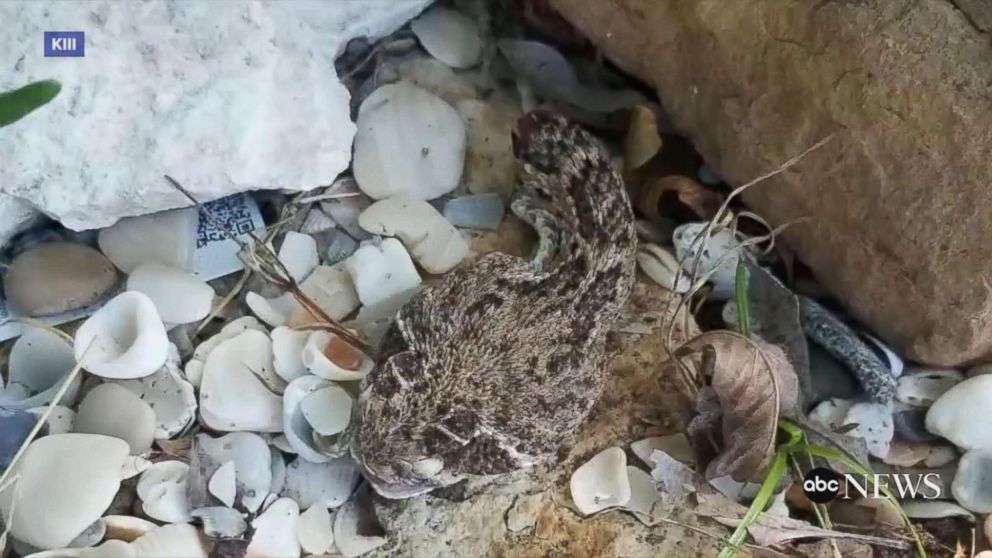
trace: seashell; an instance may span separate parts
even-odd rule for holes
[[[207,479],[213,476],[218,469],[228,462],[233,462],[235,471],[236,501],[252,514],[258,510],[267,495],[271,490],[272,477],[271,468],[271,453],[264,439],[256,434],[244,432],[237,432],[215,438],[202,434],[196,436],[192,454],[191,469],[193,479],[190,483],[190,499],[194,507],[205,507],[213,504],[207,493]]]
[[[126,379],[139,378],[151,374],[163,366],[168,355],[169,343],[164,326],[152,301],[142,293],[128,291],[114,297],[81,325],[76,333],[74,341],[74,356],[86,370],[98,376],[115,379]]]
[[[282,496],[292,498],[303,510],[318,504],[331,509],[337,508],[347,501],[361,477],[359,468],[350,456],[343,456],[324,463],[313,463],[301,458],[297,458],[287,466],[285,486],[281,492]]]
[[[992,399],[992,375],[978,375],[960,382],[942,394],[932,405],[926,415],[925,424],[927,430],[931,433],[945,438],[964,450],[992,450],[992,430],[980,419],[988,412],[989,404]]]
[[[883,362],[886,362],[889,370],[894,378],[898,378],[902,376],[904,369],[904,365],[903,361],[899,356],[880,340],[867,332],[862,331],[861,334],[868,342],[872,349],[882,358]]]
[[[5,469],[9,466],[22,445],[26,441],[38,422],[38,418],[33,414],[27,411],[16,409],[8,409],[0,408],[0,468]],[[44,428],[38,433],[37,438],[47,434]]]
[[[274,448],[278,449],[279,451],[291,454],[296,454],[296,451],[289,442],[288,438],[283,434],[279,434],[271,438],[270,442]]]
[[[232,538],[241,536],[247,529],[247,524],[239,512],[229,507],[212,506],[195,509],[191,513],[192,517],[200,519],[203,524],[203,531],[207,536],[215,538]]]
[[[374,203],[359,216],[359,223],[362,228],[375,235],[384,236],[397,236],[412,256],[427,272],[435,274],[445,273],[462,261],[469,251],[469,245],[458,230],[432,206],[424,201],[404,196],[395,196]]]
[[[335,514],[333,525],[333,538],[338,551],[347,558],[357,557],[383,545],[387,542],[382,529],[377,523],[366,491],[362,491],[355,499],[345,503]],[[378,532],[384,536],[371,535]]]
[[[411,30],[429,54],[450,67],[462,69],[474,66],[480,62],[482,56],[483,44],[479,27],[475,21],[456,11],[435,5],[426,11],[410,23]]]
[[[106,533],[106,524],[102,519],[98,519],[66,546],[69,548],[88,548],[93,547],[102,541]]]
[[[269,491],[271,493],[277,494],[281,492],[285,484],[286,474],[286,467],[285,460],[282,453],[274,447],[270,445],[270,454],[271,460],[270,464],[271,480]]]
[[[214,288],[192,273],[160,264],[155,262],[149,262],[141,265],[132,271],[127,280],[127,290],[145,293],[154,304],[163,322],[170,324],[185,324],[199,321],[206,317],[210,312],[215,294]]]
[[[818,404],[808,415],[808,419],[813,423],[821,426],[829,431],[836,431],[843,425],[848,412],[855,402],[851,400],[833,398],[824,401]]]
[[[309,331],[296,330],[283,326],[274,328],[270,335],[272,342],[272,347],[274,359],[274,370],[285,382],[290,382],[299,377],[305,375],[307,371],[302,359],[302,355],[306,342],[310,335]]]
[[[76,422],[76,431],[81,433],[98,434],[119,438],[128,443],[132,455],[144,454],[150,450],[155,430],[156,418],[152,408],[135,394],[121,386],[111,383],[107,383],[98,386],[89,391],[79,406]]]
[[[651,476],[655,483],[667,496],[677,501],[682,500],[685,496],[694,491],[694,472],[682,462],[660,449],[655,449],[649,458],[653,465]]]
[[[291,316],[297,309],[297,303],[292,293],[287,292],[275,298],[265,298],[254,292],[247,292],[245,302],[249,309],[261,320],[270,326],[277,327],[285,325]]]
[[[310,334],[303,352],[302,359],[309,372],[322,378],[335,381],[355,381],[363,379],[373,369],[374,361],[333,334],[325,331],[315,331]]]
[[[361,303],[367,306],[374,306],[396,295],[413,289],[421,283],[421,279],[409,255],[403,245],[396,239],[386,238],[377,246],[371,243],[363,243],[355,253],[342,263],[351,277]]]
[[[315,304],[333,319],[342,319],[360,306],[360,302],[354,284],[343,263],[339,263],[331,266],[318,266],[300,286],[301,290],[311,298]],[[298,322],[302,325],[313,321],[313,317],[301,307],[297,306],[296,310],[290,315],[290,321]]]
[[[358,224],[358,215],[371,204],[371,200],[360,190],[356,181],[351,178],[340,178],[329,188],[330,192],[340,196],[334,199],[322,201],[320,207],[348,236],[359,241],[371,238]]]
[[[318,504],[311,507],[299,515],[298,530],[298,539],[303,550],[309,554],[318,555],[330,553],[334,543],[332,518],[327,508]]]
[[[150,531],[158,527],[155,523],[138,517],[119,515],[107,515],[102,518],[106,526],[106,538],[130,542]]]
[[[334,220],[318,206],[314,205],[307,213],[300,227],[300,232],[309,235],[311,235],[328,232],[332,232],[336,227]]]
[[[268,331],[255,317],[245,316],[232,321],[224,326],[219,332],[198,345],[189,361],[186,363],[184,373],[188,381],[196,387],[200,386],[202,378],[203,367],[209,353],[224,341],[232,338],[249,329],[264,332]]]
[[[678,285],[676,289],[676,276],[681,268],[677,260],[666,250],[656,244],[642,244],[639,248],[636,258],[639,266],[652,280],[668,290],[682,294],[688,292],[692,286],[687,273],[683,272],[678,278]]]
[[[177,557],[190,558],[208,558],[208,553],[203,540],[196,528],[188,524],[174,524],[162,526],[148,532],[131,543],[137,557],[144,558],[173,558]]]
[[[193,271],[198,222],[198,211],[194,208],[183,208],[135,217],[129,217],[122,219],[112,226],[99,230],[97,239],[100,249],[122,272],[129,273],[144,263],[153,262],[188,271]]]
[[[458,227],[487,230],[497,230],[502,222],[505,214],[505,203],[502,196],[496,193],[484,193],[453,198],[445,202],[442,209],[443,216],[453,225]]]
[[[959,505],[972,512],[985,514],[992,513],[992,483],[988,483],[988,473],[992,466],[992,452],[985,450],[973,450],[965,452],[960,459],[951,486],[951,493]]]
[[[233,461],[227,461],[216,470],[210,478],[208,485],[208,491],[229,508],[234,506],[236,495],[236,470]]]
[[[53,400],[63,381],[71,372],[75,366],[75,357],[71,346],[62,336],[42,328],[28,328],[15,342],[11,350],[8,362],[8,384],[4,390],[0,392],[0,406],[13,409],[26,409],[48,404]],[[71,407],[75,402],[81,381],[77,375],[60,402]]]
[[[589,515],[611,507],[625,505],[631,498],[631,489],[626,470],[626,455],[621,447],[612,447],[601,452],[575,470],[570,479],[570,493],[578,511],[584,515]]]
[[[68,548],[36,552],[28,555],[24,558],[138,558],[133,549],[128,543],[117,540],[110,540],[98,546],[90,548]]]
[[[338,386],[332,385],[317,390],[304,397],[300,404],[300,409],[307,421],[316,433],[325,436],[330,436],[344,431],[351,419],[352,397],[348,392]]]
[[[761,486],[757,483],[741,482],[734,480],[730,475],[709,479],[708,483],[719,492],[728,498],[739,503],[751,500],[756,496]]]
[[[271,340],[266,334],[250,328],[223,342],[209,353],[204,367],[200,390],[200,413],[204,425],[219,431],[232,431],[247,430],[259,432],[279,432],[282,428],[282,380],[274,374]]]
[[[190,521],[190,507],[186,497],[186,483],[190,468],[187,464],[180,461],[169,460],[157,462],[146,470],[140,477],[136,487],[137,496],[141,499],[143,512],[153,519],[169,523],[182,523]]]
[[[630,512],[642,523],[649,526],[656,524],[658,520],[655,516],[660,510],[663,500],[651,475],[636,467],[627,466],[628,481],[631,491],[631,495],[629,501],[621,507]]]
[[[255,558],[296,558],[300,556],[300,544],[298,536],[299,508],[295,502],[288,498],[280,498],[272,503],[267,509],[252,522],[254,530],[246,555]]]
[[[149,468],[153,463],[141,456],[131,455],[125,460],[121,470],[121,479],[125,480],[139,475]]]
[[[316,241],[312,236],[293,231],[287,231],[278,252],[278,258],[296,283],[302,282],[319,264],[319,260]]]
[[[670,435],[647,438],[631,443],[631,451],[648,466],[653,468],[656,464],[652,457],[652,453],[657,450],[661,451],[681,462],[690,465],[695,462],[694,452],[685,434],[681,432]]]
[[[15,486],[0,492],[0,510],[5,518],[9,518],[9,532],[11,536],[40,549],[53,549],[65,547],[98,519],[110,505],[120,486],[121,470],[129,451],[126,443],[116,438],[90,434],[57,434],[38,439],[30,444],[20,460],[10,470],[11,478],[18,478]]]
[[[894,430],[891,407],[880,403],[859,402],[852,405],[844,418],[844,424],[858,424],[847,435],[864,439],[866,443],[869,454],[883,460],[888,454]]]
[[[704,244],[702,238],[696,239],[708,225],[707,223],[686,223],[676,228],[673,238],[677,259],[687,273],[691,282],[706,277],[713,287],[710,297],[715,300],[726,300],[733,297],[737,265],[744,249],[728,229],[717,229]],[[698,264],[694,277],[693,272],[699,252]]]
[[[363,306],[354,320],[352,324],[373,347],[378,346],[389,327],[394,321],[399,310],[414,296],[423,289],[423,284],[412,289],[398,293],[374,306]]]
[[[155,420],[154,439],[168,439],[177,435],[193,422],[196,416],[197,400],[193,385],[184,379],[175,364],[168,362],[155,373],[139,379],[114,381],[116,384],[136,395],[152,408]]]
[[[73,431],[76,418],[76,413],[70,408],[59,405],[57,405],[53,411],[49,414],[47,425],[49,434],[61,434],[68,433]],[[28,409],[28,411],[40,419],[44,415],[48,408],[47,406]]]
[[[328,461],[329,457],[318,451],[313,445],[313,428],[303,415],[301,407],[302,401],[311,393],[330,386],[330,382],[312,375],[305,375],[291,382],[287,387],[283,395],[282,416],[283,433],[294,453],[298,453],[301,457],[311,462],[320,463]]]
[[[921,407],[930,407],[937,398],[957,384],[963,381],[965,377],[962,373],[956,370],[946,370],[911,367],[897,382],[895,398],[899,401],[911,405]]]

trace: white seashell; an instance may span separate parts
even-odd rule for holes
[[[127,458],[122,466],[121,473],[121,479],[125,480],[139,475],[149,468],[152,464],[152,462],[140,456],[131,455]]]
[[[334,543],[332,518],[327,508],[322,505],[313,505],[300,515],[298,526],[298,537],[300,545],[305,552],[315,555],[323,555],[330,552]]]
[[[694,482],[694,472],[682,462],[676,459],[663,450],[655,449],[651,454],[650,461],[654,463],[651,473],[652,478],[660,489],[669,497],[678,502],[695,489]]]
[[[427,272],[436,274],[445,273],[462,261],[469,251],[468,244],[455,227],[448,221],[432,206],[424,201],[403,196],[396,196],[374,203],[359,216],[359,223],[362,228],[373,234],[381,236],[397,236],[414,258]]]
[[[356,252],[342,263],[351,277],[361,303],[367,306],[373,306],[386,301],[392,297],[415,288],[421,283],[421,279],[407,251],[397,239],[386,238],[377,246],[371,243],[363,243]]]
[[[129,273],[143,263],[154,262],[189,271],[193,270],[198,222],[198,211],[194,208],[183,208],[135,217],[123,218],[115,224],[99,231],[97,238],[100,249],[122,272]]]
[[[976,518],[971,512],[953,503],[944,501],[917,501],[906,499],[901,502],[901,507],[908,517],[916,519],[934,519],[952,517],[963,517],[967,519],[971,522],[975,522]]]
[[[319,265],[300,286],[301,290],[311,298],[313,302],[333,319],[342,319],[359,307],[361,303],[350,275],[342,262],[329,266]],[[306,313],[301,307],[292,316],[293,318],[306,317]]]
[[[288,383],[308,372],[302,360],[302,354],[310,333],[309,331],[296,330],[283,326],[274,328],[271,333],[272,347],[274,359],[274,371]]]
[[[282,498],[275,501],[251,523],[255,530],[247,549],[246,556],[254,558],[296,558],[300,556],[300,542],[298,536],[299,508],[293,500],[286,498]]]
[[[282,397],[272,389],[277,386],[281,389],[282,380],[274,374],[271,341],[265,333],[250,329],[224,341],[209,354],[204,367],[200,391],[200,412],[204,424],[218,431],[232,431],[247,430],[261,432],[279,432],[282,428]]]
[[[271,493],[277,494],[281,492],[285,484],[286,474],[286,464],[282,453],[274,447],[270,446],[271,465],[270,463],[271,481],[269,491]]]
[[[362,354],[362,362],[356,370],[351,370],[343,368],[332,361],[325,355],[325,348],[334,336],[332,333],[324,331],[314,331],[310,335],[305,346],[302,357],[303,363],[311,373],[322,378],[335,381],[356,381],[365,378],[374,366],[374,361],[366,355]]]
[[[0,492],[0,510],[5,518],[9,518],[9,532],[11,536],[40,549],[63,548],[99,518],[112,502],[120,486],[120,472],[129,450],[126,443],[116,438],[90,434],[56,434],[37,439],[30,444],[20,460],[12,468],[10,478],[18,479],[15,485]]]
[[[208,558],[208,553],[204,543],[197,529],[188,524],[176,524],[162,526],[148,532],[131,543],[137,557],[144,558]]]
[[[296,454],[297,452],[292,446],[289,441],[285,434],[280,434],[271,438],[270,442],[274,448],[278,449],[279,451],[291,454]]]
[[[660,510],[663,500],[651,475],[636,467],[628,466],[627,471],[631,494],[629,501],[622,508],[630,512],[641,522],[649,526],[656,524],[658,520],[655,516]]]
[[[170,439],[184,430],[196,418],[197,402],[194,386],[182,377],[176,365],[168,361],[163,367],[153,374],[140,379],[130,380],[119,380],[115,383],[135,394],[150,405],[154,413],[155,421],[154,439]]]
[[[313,392],[306,396],[300,403],[300,409],[307,421],[318,434],[325,436],[330,436],[344,431],[351,419],[352,397],[348,392],[338,386],[332,385]]]
[[[374,199],[383,199],[402,193],[424,200],[434,199],[451,191],[458,185],[462,174],[467,138],[465,125],[456,110],[438,97],[406,81],[380,86],[363,101],[359,109],[354,144],[353,172],[361,190]]]
[[[106,538],[130,542],[141,536],[149,531],[158,527],[155,523],[138,517],[119,515],[107,515],[102,518],[106,526]]]
[[[631,497],[631,489],[626,470],[626,455],[620,447],[612,447],[601,452],[575,470],[570,479],[570,492],[577,509],[584,515],[589,515],[611,507],[625,505]]]
[[[304,416],[300,407],[303,400],[313,392],[331,386],[331,383],[321,378],[311,375],[305,375],[291,382],[287,387],[283,395],[282,416],[283,433],[294,453],[298,453],[303,458],[310,462],[321,463],[328,461],[329,457],[323,454],[313,446],[313,428]]]
[[[149,405],[132,392],[116,384],[106,383],[91,389],[80,404],[76,422],[76,431],[81,433],[100,434],[119,438],[127,442],[133,455],[143,454],[151,449],[156,421],[155,414]]]
[[[731,476],[727,475],[709,480],[708,483],[719,492],[728,498],[737,502],[743,502],[751,500],[756,496],[760,488],[760,484],[756,483],[741,482],[734,480]]]
[[[6,408],[23,409],[45,405],[53,400],[63,381],[75,366],[76,362],[72,347],[63,337],[42,328],[28,328],[15,342],[11,350],[8,362],[8,387],[0,392],[0,405]],[[75,402],[81,381],[77,375],[60,402],[71,407]]]
[[[168,355],[169,343],[164,326],[152,301],[142,293],[128,291],[114,297],[82,324],[76,333],[74,341],[74,355],[87,371],[101,377],[117,379],[139,378],[151,374],[163,366]]]
[[[185,324],[201,320],[209,314],[215,294],[214,289],[204,281],[192,273],[153,262],[143,264],[135,269],[127,278],[127,290],[144,293],[152,300],[163,322],[173,324]]]
[[[59,405],[49,414],[47,423],[50,435],[68,433],[73,431],[76,418],[76,413],[67,407]],[[31,408],[28,411],[40,418],[44,415],[48,408],[47,406]]]
[[[271,462],[271,453],[264,439],[253,433],[237,432],[215,438],[202,434],[195,437],[195,448],[197,475],[210,476],[225,463],[234,462],[237,500],[248,511],[252,513],[258,510],[267,495],[271,490],[272,479]]]
[[[344,456],[325,463],[314,463],[298,458],[287,466],[285,486],[281,494],[294,500],[304,509],[319,504],[331,509],[337,508],[347,501],[354,490],[361,476],[358,466],[350,456]]]
[[[96,546],[104,537],[106,533],[106,524],[102,519],[98,519],[67,545],[70,548],[87,548]]]
[[[861,333],[866,339],[870,343],[874,345],[884,354],[885,360],[893,377],[898,378],[902,376],[904,369],[904,362],[899,356],[880,340],[867,332],[862,331]]]
[[[212,506],[195,509],[191,512],[191,516],[200,519],[203,524],[203,531],[207,536],[215,538],[237,538],[247,530],[247,524],[239,512],[229,507]]]
[[[951,388],[964,380],[964,375],[956,370],[929,369],[925,368],[912,367],[906,373],[898,379],[895,397],[898,401],[911,405],[922,407],[930,407],[938,397]]]
[[[412,289],[398,293],[374,306],[363,306],[352,323],[368,341],[374,347],[378,346],[389,327],[393,323],[398,312],[409,300],[423,289],[423,284]]]
[[[190,521],[190,508],[186,496],[186,484],[190,466],[180,461],[171,460],[156,463],[147,469],[140,477],[136,487],[137,496],[142,500],[142,509],[150,518],[169,523],[182,523]]]
[[[110,540],[101,545],[91,548],[68,548],[42,551],[33,553],[26,556],[23,558],[138,558],[130,544],[126,542],[118,540]]]
[[[704,243],[702,238],[696,239],[709,223],[686,223],[676,228],[673,238],[677,258],[688,275],[691,282],[705,277],[714,287],[710,297],[715,300],[725,300],[733,297],[737,265],[743,249],[730,231],[722,228],[710,236],[709,240]],[[695,276],[693,271],[699,251],[703,252],[698,259]]]
[[[312,236],[293,231],[287,231],[278,252],[278,258],[294,280],[298,283],[302,282],[319,264],[319,259],[316,241]]]
[[[942,394],[928,410],[925,421],[926,429],[931,433],[946,438],[964,450],[992,450],[992,431],[982,419],[989,412],[989,403],[992,399],[992,375],[983,374],[969,378],[957,384]]]
[[[268,299],[261,296],[254,292],[248,292],[245,299],[245,302],[249,309],[261,320],[270,326],[275,327],[283,326],[287,323],[290,317],[297,309],[297,303],[292,293],[287,292],[277,297]]]
[[[671,435],[647,438],[631,443],[631,451],[648,466],[653,468],[656,464],[652,457],[654,451],[659,450],[669,455],[679,461],[690,465],[695,462],[694,452],[684,433],[680,432]]]
[[[682,271],[676,288],[676,276],[682,268],[673,255],[663,248],[655,244],[643,244],[639,247],[636,257],[639,267],[653,280],[664,288],[681,294],[689,291],[691,284],[687,272]]]
[[[236,469],[233,461],[227,461],[216,470],[210,478],[207,489],[227,507],[233,507],[235,502],[236,494]]]
[[[376,526],[363,524],[369,519],[375,516],[370,513],[363,513],[363,506],[369,504],[357,499],[346,503],[334,514],[333,535],[335,545],[340,553],[347,558],[357,557],[381,546],[386,543],[386,538],[381,536],[370,536],[365,533],[371,533]]]
[[[854,404],[854,401],[845,399],[831,398],[820,403],[809,413],[808,418],[811,422],[820,426],[830,431],[834,431],[840,428],[843,424],[848,412]]]
[[[894,426],[891,407],[880,403],[860,402],[852,405],[844,418],[844,424],[858,424],[855,428],[847,432],[848,436],[859,437],[865,440],[869,454],[883,460],[888,454],[894,431]]]
[[[479,27],[473,20],[456,11],[438,6],[435,6],[426,11],[410,23],[411,31],[415,34],[426,51],[445,64],[454,68],[468,68],[478,64],[481,59],[483,44]]]
[[[219,332],[198,345],[189,361],[186,363],[184,373],[188,381],[196,387],[201,385],[203,367],[207,357],[212,350],[228,339],[235,337],[244,331],[251,329],[263,332],[269,331],[255,318],[248,315],[234,320],[224,326]]]

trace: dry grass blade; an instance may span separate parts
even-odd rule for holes
[[[242,258],[246,266],[258,273],[267,280],[291,293],[303,309],[319,321],[322,327],[338,336],[357,349],[368,352],[368,345],[336,320],[332,318],[303,291],[282,262],[266,242],[253,232],[247,232],[253,243],[245,242],[232,232],[227,223],[223,223],[213,217],[196,198],[173,178],[165,174],[165,179],[195,205],[199,212],[208,222],[241,247],[244,255]]]

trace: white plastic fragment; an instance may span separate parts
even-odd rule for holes
[[[631,497],[631,489],[626,469],[626,455],[621,447],[612,447],[601,452],[574,471],[570,479],[570,490],[573,501],[581,514],[589,515],[611,507],[625,505]]]
[[[114,297],[82,324],[75,334],[74,343],[74,354],[77,361],[81,361],[86,370],[98,376],[115,379],[139,378],[153,373],[165,363],[169,348],[169,343],[163,323],[151,299],[139,292],[128,291]]]

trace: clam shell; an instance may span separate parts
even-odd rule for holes
[[[212,500],[207,493],[207,482],[222,465],[228,462],[233,462],[235,471],[236,502],[252,513],[259,509],[266,496],[271,490],[272,477],[271,466],[271,453],[264,439],[254,433],[236,432],[217,438],[202,434],[196,436],[194,448],[192,452],[191,471],[194,476],[190,486],[190,498],[194,507],[204,507],[213,505]]]
[[[152,300],[140,292],[127,291],[113,298],[82,324],[76,333],[74,341],[74,355],[86,370],[98,376],[115,379],[129,379],[143,377],[153,373],[164,365],[168,354],[169,343],[164,326]]]
[[[347,501],[361,477],[359,468],[349,455],[323,463],[314,463],[298,458],[287,466],[285,486],[282,491],[282,495],[291,498],[299,504],[300,508],[306,509],[316,505],[322,505],[331,509],[337,508]]]
[[[11,350],[8,363],[8,385],[0,394],[0,406],[16,409],[26,409],[47,404],[53,400],[63,381],[75,366],[76,362],[72,347],[64,338],[50,331],[40,328],[29,328],[15,342]],[[81,381],[77,375],[63,397],[61,403],[70,406],[75,403]]]
[[[239,512],[229,507],[213,506],[195,509],[191,513],[192,517],[200,519],[203,524],[203,531],[207,536],[215,538],[232,538],[241,536],[247,529],[247,524]]]
[[[621,447],[612,447],[601,452],[575,470],[570,479],[570,492],[576,507],[582,514],[589,515],[611,507],[625,505],[631,498],[631,488],[626,469],[626,455]]]
[[[214,289],[200,278],[189,272],[166,266],[156,262],[143,264],[135,269],[127,279],[127,290],[144,293],[152,300],[163,322],[171,324],[184,324],[200,321],[209,314],[215,294]]]
[[[296,283],[302,282],[319,264],[319,259],[316,241],[312,236],[294,231],[287,231],[278,252],[278,257]]]
[[[246,316],[234,320],[224,326],[219,332],[198,345],[189,361],[186,363],[184,373],[187,380],[196,387],[200,386],[204,366],[209,353],[224,341],[232,338],[249,329],[264,332],[268,331],[255,317]]]
[[[162,440],[174,437],[192,423],[196,416],[197,400],[193,385],[183,378],[177,366],[171,362],[168,363],[153,374],[140,379],[130,380],[119,380],[114,383],[135,394],[153,409],[155,420],[154,438]]]
[[[300,544],[298,536],[299,507],[293,500],[286,498],[280,498],[272,503],[267,509],[251,523],[255,530],[245,555],[254,558],[295,558],[300,556]]]
[[[233,461],[227,461],[213,473],[208,483],[208,488],[209,492],[229,508],[234,506],[236,495],[236,469]]]
[[[76,421],[76,431],[81,433],[100,434],[119,438],[128,443],[132,455],[144,454],[150,450],[155,429],[156,417],[151,407],[132,392],[114,383],[106,383],[91,389],[80,404]]]
[[[142,509],[150,518],[169,523],[183,523],[191,520],[189,503],[186,496],[186,484],[190,467],[185,462],[169,460],[156,463],[147,469],[140,477],[136,487],[137,496],[142,500]]]
[[[298,525],[298,537],[300,545],[305,552],[315,555],[323,555],[330,552],[334,545],[332,517],[327,508],[322,505],[313,505],[300,515]]]
[[[357,369],[351,370],[341,367],[326,356],[325,349],[335,335],[325,331],[313,331],[307,341],[303,353],[302,359],[304,364],[311,373],[325,379],[337,381],[356,381],[365,378],[374,366],[374,361],[366,355],[362,355],[360,364]]]
[[[188,524],[175,524],[159,527],[149,532],[130,543],[137,556],[143,558],[208,558],[208,553],[203,540],[197,529]]]
[[[272,341],[272,346],[274,358],[274,371],[288,383],[308,372],[302,360],[302,355],[306,342],[310,335],[309,331],[297,330],[284,326],[274,328],[270,334]]]
[[[205,425],[218,431],[235,431],[278,432],[282,430],[282,400],[280,396],[282,380],[274,374],[271,342],[268,335],[253,329],[249,329],[223,342],[209,353],[204,367],[200,391],[200,414]],[[273,391],[278,385],[278,392]]]
[[[120,486],[121,469],[128,455],[129,448],[125,442],[116,438],[91,434],[57,434],[34,440],[11,471],[18,480],[14,487],[0,492],[0,510],[5,518],[11,518],[9,525],[11,536],[40,549],[63,548],[98,519],[110,505]],[[16,505],[11,501],[15,494],[17,498]]]

